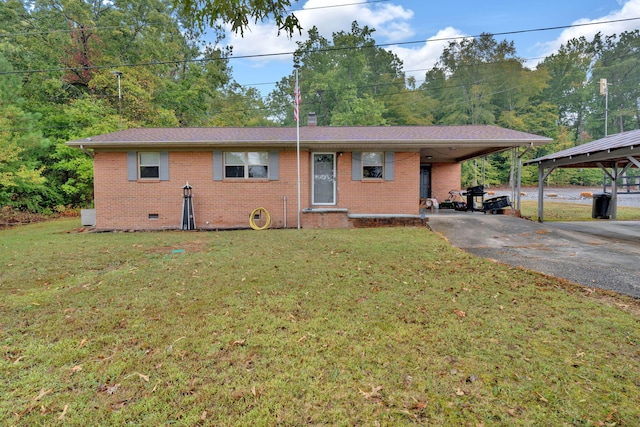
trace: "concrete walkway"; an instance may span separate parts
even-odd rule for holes
[[[597,287],[640,298],[640,221],[609,221],[605,220],[582,222],[547,222],[543,224],[505,215],[486,215],[482,213],[462,212],[458,213],[429,215],[428,224],[432,230],[443,235],[455,246],[475,255],[522,267],[564,279],[590,287]]]

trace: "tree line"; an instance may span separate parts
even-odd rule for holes
[[[264,99],[256,89],[243,87],[233,79],[232,48],[220,48],[222,28],[213,29],[218,39],[208,40],[193,12],[193,2],[177,8],[171,0],[115,0],[110,2],[81,0],[6,0],[0,6],[0,205],[38,212],[92,204],[93,172],[91,155],[65,146],[66,141],[134,127],[252,126],[294,126],[292,103],[295,74],[286,75]],[[571,40],[531,70],[517,53],[513,42],[496,40],[491,34],[450,42],[435,65],[425,73],[424,81],[406,77],[400,58],[375,44],[375,29],[353,22],[351,28],[324,38],[316,27],[309,29],[306,40],[298,43],[293,62],[299,67],[302,117],[315,111],[319,126],[491,124],[551,137],[555,142],[526,154],[532,157],[604,137],[605,99],[599,92],[599,79],[606,78],[609,83],[608,134],[639,128],[640,30]],[[510,177],[510,152],[487,157],[481,170],[486,184],[507,183]],[[600,184],[602,172],[563,170],[552,175],[555,184]],[[480,163],[467,161],[463,167],[463,179],[467,184],[479,179]],[[536,171],[524,169],[523,183],[535,183]],[[117,79],[117,72],[124,72],[127,78]]]

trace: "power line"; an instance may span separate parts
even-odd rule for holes
[[[12,33],[0,34],[0,38],[26,36],[60,33],[70,33],[78,30],[78,28],[74,28],[70,29],[63,29],[40,31],[32,31]],[[365,5],[391,1],[389,0],[369,0],[371,1],[366,1],[337,5],[320,6],[294,9],[288,9],[288,13],[299,11],[326,9],[335,8],[358,5]],[[87,27],[84,29],[93,31],[98,30],[106,30],[140,26],[137,24],[121,24],[123,25],[103,26]],[[144,26],[160,26],[164,27],[166,23],[158,22],[147,22]]]
[[[245,55],[217,58],[205,58],[185,60],[172,60],[117,64],[89,66],[85,67],[71,67],[31,70],[24,70],[2,71],[0,75],[17,74],[47,73],[82,70],[93,70],[117,68],[128,68],[142,66],[171,65],[177,65],[191,63],[199,63],[212,61],[246,59],[265,58],[289,55],[294,55],[297,51]],[[629,18],[570,25],[519,30],[495,33],[487,33],[471,36],[460,36],[402,42],[377,44],[371,46],[359,47],[330,47],[316,50],[313,52],[329,52],[360,49],[361,48],[372,48],[398,46],[413,44],[458,40],[462,39],[479,38],[484,35],[495,36],[501,36],[535,32],[549,31],[563,29],[606,24],[640,20],[640,17]]]
[[[367,1],[351,3],[338,5],[320,6],[303,8],[294,9],[290,9],[288,12],[302,11],[311,10],[323,9],[341,7],[358,5],[362,5],[378,3],[390,1],[391,0],[369,0],[371,1]]]

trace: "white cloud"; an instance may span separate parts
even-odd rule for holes
[[[440,31],[434,36],[428,39],[423,45],[418,48],[407,48],[400,46],[390,46],[386,48],[396,54],[403,62],[403,68],[407,77],[414,76],[418,85],[424,80],[425,73],[434,66],[440,57],[444,49],[453,39],[465,36],[458,30],[452,27],[448,27]]]
[[[408,21],[413,17],[413,12],[398,5],[388,4],[379,7],[369,4],[352,4],[354,0],[309,0],[305,3],[304,9],[294,13],[303,27],[303,36],[295,35],[290,39],[282,33],[279,37],[273,22],[253,24],[245,32],[243,37],[232,33],[222,43],[233,46],[233,57],[292,52],[297,48],[296,42],[306,39],[308,29],[316,26],[322,36],[330,40],[334,32],[342,31],[349,32],[353,21],[357,21],[360,27],[367,26],[376,30],[372,36],[379,42],[383,39],[388,42],[406,40],[414,34]],[[291,55],[279,55],[254,58],[252,61],[256,67],[262,67],[273,61],[291,61]]]
[[[563,30],[557,38],[551,41],[537,45],[540,57],[545,57],[556,52],[562,44],[566,44],[569,40],[583,36],[590,41],[599,32],[605,35],[619,34],[626,31],[630,31],[638,29],[638,20],[618,22],[606,22],[624,19],[640,17],[640,0],[630,0],[625,2],[620,10],[613,11],[607,15],[596,19],[581,19],[572,23],[572,25],[580,25]],[[583,25],[585,24],[598,23],[603,22],[597,25]]]

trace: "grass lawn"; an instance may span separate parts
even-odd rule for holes
[[[318,425],[424,425],[635,426],[640,418],[640,305],[636,300],[571,285],[542,275],[476,258],[454,248],[426,228],[127,233],[75,233],[79,220],[64,219],[0,231],[0,373],[0,425],[149,425],[153,426]]]
[[[544,221],[601,221],[601,219],[592,219],[592,204],[583,204],[563,202],[557,202],[545,200],[543,208]],[[617,220],[640,220],[640,208],[624,206],[618,206],[617,211]],[[527,201],[521,201],[521,215],[537,221],[538,217],[538,201],[525,200]]]

